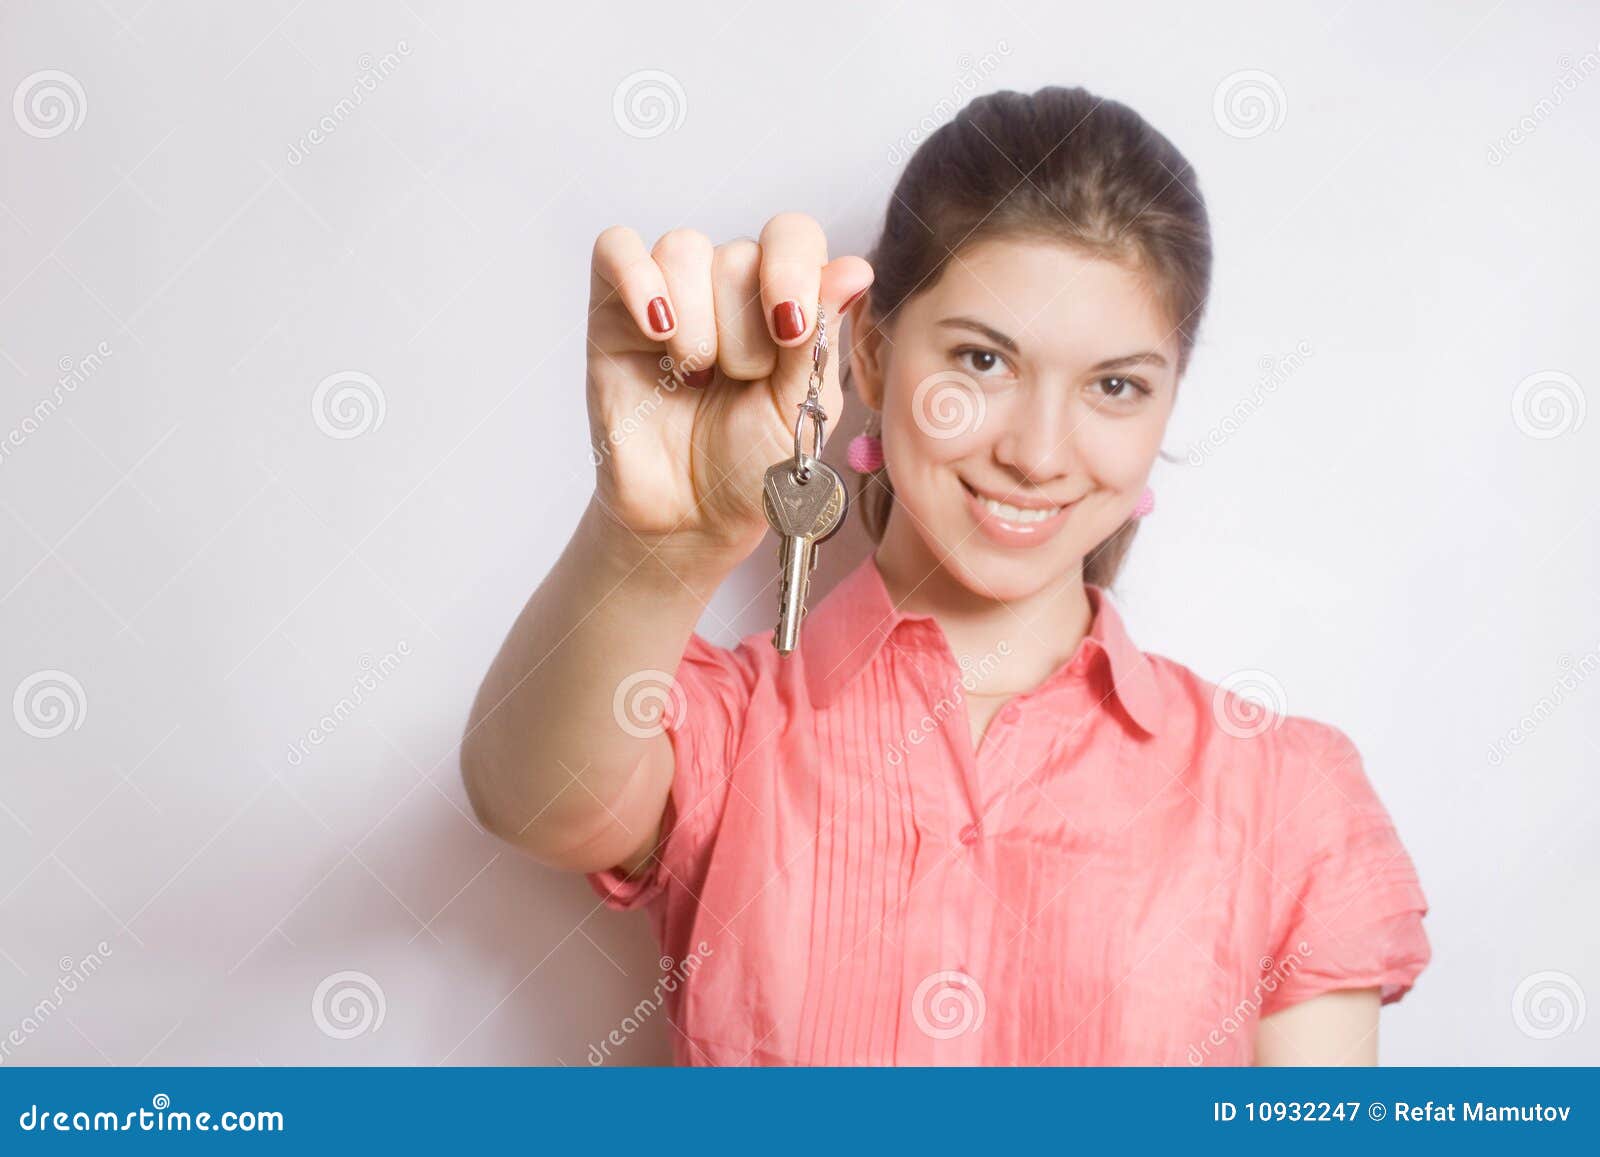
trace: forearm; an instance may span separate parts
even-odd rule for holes
[[[642,671],[675,672],[705,604],[737,561],[731,557],[658,542],[655,552],[591,503],[563,554],[517,618],[478,692],[461,750],[462,772],[474,807],[485,826],[539,858],[559,863],[562,852],[590,843],[616,820],[612,808],[623,796],[650,742],[666,742],[663,736],[641,736],[620,725],[614,704],[620,684]]]

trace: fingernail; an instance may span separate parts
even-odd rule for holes
[[[847,313],[859,299],[867,292],[866,287],[847,299],[840,308],[840,313]]]
[[[651,326],[656,333],[665,334],[673,328],[673,319],[671,310],[665,298],[658,296],[650,301],[647,308],[647,315]]]
[[[796,301],[784,301],[773,309],[774,328],[780,340],[787,341],[800,337],[805,331],[805,322],[803,312]]]
[[[710,367],[685,373],[682,377],[684,384],[694,388],[702,388],[709,385],[714,375],[714,368]]]

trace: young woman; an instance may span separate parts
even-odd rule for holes
[[[666,957],[657,990],[674,1026],[675,1058],[685,1064],[999,1064],[1374,1063],[1379,1005],[1404,995],[1429,958],[1418,877],[1348,737],[1326,722],[1272,715],[1133,643],[1106,593],[1152,500],[1146,488],[1205,307],[1212,262],[1207,214],[1193,171],[1176,149],[1129,108],[1074,88],[981,97],[922,144],[900,179],[871,259],[829,257],[822,229],[798,213],[772,217],[759,236],[715,246],[691,230],[670,231],[650,249],[625,227],[603,232],[592,256],[588,396],[597,467],[595,493],[562,557],[519,617],[482,686],[461,752],[466,786],[485,825],[545,863],[584,872],[610,907],[648,906]],[[793,453],[795,418],[812,365],[819,300],[836,347],[840,316],[849,319],[845,357],[830,359],[821,399],[829,416],[843,408],[837,362],[874,417],[849,455],[862,477],[856,500],[878,547],[806,615],[797,651],[780,657],[767,630],[724,650],[692,633],[714,590],[763,541],[762,474]]]

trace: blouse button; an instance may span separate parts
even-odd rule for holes
[[[981,833],[978,825],[974,823],[969,823],[962,828],[959,834],[959,838],[962,843],[969,846],[976,843],[980,837]]]
[[[1016,704],[1012,703],[1007,705],[1000,713],[1000,719],[1006,723],[1012,723],[1016,721],[1020,714],[1020,709]]]

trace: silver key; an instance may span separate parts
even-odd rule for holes
[[[778,624],[774,634],[774,645],[780,655],[787,656],[795,649],[809,588],[810,575],[816,564],[819,545],[843,526],[849,503],[847,486],[839,473],[818,459],[805,455],[780,462],[767,470],[763,486],[763,507],[770,525],[780,536],[780,600]]]

